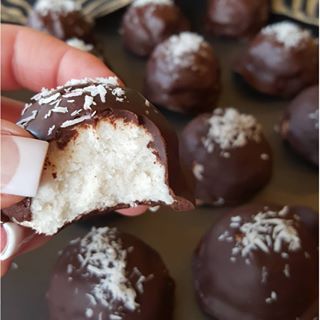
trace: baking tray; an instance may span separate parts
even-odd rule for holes
[[[58,251],[65,247],[70,240],[85,234],[92,225],[108,225],[137,236],[153,247],[160,253],[176,282],[175,309],[174,320],[196,320],[207,319],[198,308],[192,289],[191,266],[192,253],[200,238],[216,220],[219,216],[230,209],[200,207],[191,212],[183,213],[174,212],[165,207],[155,213],[149,212],[140,217],[128,218],[112,214],[92,220],[73,224],[62,231],[43,247],[16,259],[14,266],[2,280],[2,320],[43,320],[48,318],[45,296],[51,271],[58,256]],[[274,129],[288,101],[262,96],[249,89],[232,75],[231,64],[245,46],[245,42],[206,37],[212,44],[221,64],[223,89],[219,106],[234,106],[245,112],[255,115],[262,124],[267,138],[271,144],[274,154],[274,170],[272,179],[266,188],[256,195],[250,202],[276,202],[282,204],[299,204],[306,205],[318,210],[318,171],[300,159],[284,146]],[[95,31],[101,45],[104,49],[106,58],[110,65],[129,86],[142,91],[145,61],[130,54],[123,49],[119,33],[120,22],[124,11],[120,10],[98,21]],[[204,9],[204,1],[183,1],[183,9],[191,21],[193,30],[201,32],[202,20],[201,13]],[[178,132],[191,118],[161,110]],[[23,99],[30,95],[25,92],[6,94],[12,97]]]

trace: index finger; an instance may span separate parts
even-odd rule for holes
[[[1,65],[2,71],[1,76],[2,86],[2,90],[12,90],[22,88],[26,88],[33,91],[38,91],[43,87],[51,88],[62,84],[71,79],[77,79],[87,77],[104,77],[114,75],[104,63],[94,56],[88,53],[80,51],[49,35],[24,27],[4,24],[1,31],[2,35],[1,40]]]

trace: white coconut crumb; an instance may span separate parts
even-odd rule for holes
[[[62,13],[66,13],[74,11],[79,11],[81,10],[81,6],[79,2],[72,0],[38,0],[34,6],[34,10],[44,15],[48,14],[50,12]]]
[[[31,103],[26,103],[21,113],[22,116],[32,105]]]
[[[204,166],[203,165],[196,162],[193,165],[193,174],[196,179],[200,181],[203,180],[204,168]]]
[[[261,157],[262,160],[268,160],[270,158],[268,154],[262,153],[260,157]]]
[[[97,302],[98,301],[107,308],[111,309],[112,300],[120,302],[129,310],[135,310],[138,306],[136,299],[137,294],[134,288],[128,279],[126,273],[126,263],[127,253],[126,249],[122,247],[121,241],[117,239],[116,230],[106,227],[97,229],[93,227],[91,231],[81,240],[80,245],[81,243],[80,253],[83,258],[80,262],[82,268],[85,268],[91,275],[99,277],[99,282],[92,288],[91,293]]]
[[[290,268],[289,264],[285,264],[284,270],[283,271],[284,275],[288,278],[290,278]]]
[[[297,24],[288,21],[284,21],[267,26],[261,30],[261,34],[274,37],[276,41],[283,45],[287,48],[291,48],[299,46],[303,42],[311,38],[312,37],[310,31],[303,29]]]
[[[18,268],[18,264],[14,262],[12,262],[11,267],[12,270],[17,270]]]
[[[173,1],[171,0],[134,0],[132,4],[133,7],[141,7],[145,6],[149,4],[162,5],[173,5]]]
[[[71,113],[71,116],[75,116],[79,114],[84,110],[82,109],[78,109],[74,111]]]
[[[73,47],[82,51],[88,52],[92,51],[94,47],[93,46],[92,44],[85,43],[82,39],[76,38],[73,38],[66,40],[66,42],[68,45]]]
[[[93,315],[93,310],[91,308],[87,308],[85,312],[85,314],[87,318],[91,318]]]
[[[221,206],[225,204],[225,200],[221,197],[220,197],[212,204],[215,206]]]
[[[264,212],[260,212],[253,216],[250,221],[239,224],[239,230],[243,236],[235,238],[235,246],[233,247],[240,249],[231,253],[235,255],[239,254],[244,258],[250,258],[252,251],[261,251],[267,254],[271,252],[282,254],[281,250],[286,246],[288,251],[296,251],[301,249],[301,241],[294,225],[295,220],[287,219],[283,219],[288,212],[288,208],[286,205],[278,212],[268,210]],[[225,230],[218,238],[221,241],[228,241],[229,231]],[[230,222],[230,227],[233,229],[235,222],[231,217]]]
[[[119,97],[123,97],[125,95],[125,91],[120,87],[116,87],[118,88],[114,88],[112,91],[112,94],[115,96]]]
[[[76,79],[72,79],[66,82],[64,86],[68,87],[69,86],[75,86],[85,84],[93,83],[98,84],[102,84],[106,86],[119,86],[119,80],[117,77],[113,76],[109,77],[105,77],[89,78]]]
[[[195,33],[189,32],[184,32],[172,36],[156,48],[155,52],[159,51],[159,53],[163,54],[165,58],[168,63],[169,69],[172,65],[172,68],[176,66],[189,67],[193,64],[194,60],[195,54],[199,53],[200,49],[204,46],[207,47],[208,45],[205,41],[203,37]]]
[[[118,315],[112,314],[108,317],[110,317],[110,320],[122,320],[122,317]]]
[[[230,152],[221,152],[220,155],[225,158],[230,158]]]
[[[276,301],[277,299],[277,295],[275,291],[272,291],[270,295],[271,296],[265,299],[265,300],[267,304],[270,304]]]
[[[68,120],[64,122],[61,124],[61,128],[63,128],[75,125],[76,124],[83,122],[83,121],[91,119],[93,117],[90,115],[86,115],[82,116],[78,118],[72,120]]]
[[[55,125],[51,125],[53,126],[49,127],[48,132],[48,136],[50,136],[55,128]]]
[[[287,259],[289,258],[289,254],[285,252],[282,252],[281,255],[282,258]]]
[[[92,294],[86,293],[86,297],[87,296],[89,300],[92,305],[97,305],[97,304],[96,300]]]
[[[252,115],[242,114],[234,108],[229,108],[223,109],[218,109],[214,110],[212,116],[208,119],[209,129],[206,137],[202,137],[202,142],[208,153],[211,153],[214,149],[214,145],[217,143],[222,150],[242,147],[247,144],[249,140],[255,141],[258,144],[261,140],[261,135],[262,133],[261,126]]]
[[[155,207],[151,207],[150,206],[149,211],[153,212],[157,212],[160,208],[160,206],[153,206]]]
[[[236,258],[233,256],[231,256],[230,259],[231,262],[235,263],[236,262]]]
[[[314,120],[315,122],[315,128],[318,129],[319,129],[319,110],[316,110],[308,115],[309,119]]]
[[[230,235],[228,231],[227,230],[225,231],[221,234],[218,236],[218,240],[221,241],[225,241],[228,236],[229,238],[229,234]]]
[[[92,110],[91,106],[93,105],[94,100],[95,99],[91,96],[86,95],[85,97],[85,101],[83,107],[84,110]]]
[[[261,281],[262,283],[266,283],[267,282],[268,272],[266,266],[263,266],[261,272]]]
[[[38,111],[37,110],[33,110],[31,115],[27,117],[22,119],[16,123],[19,126],[23,128],[25,128],[29,123],[31,121],[35,119],[38,113]]]
[[[145,105],[148,107],[150,107],[151,104],[150,103],[148,100],[145,100]]]
[[[67,267],[67,273],[70,274],[71,274],[73,270],[73,266],[70,264],[68,264]]]
[[[73,279],[70,275],[68,278],[68,282],[72,282],[73,280]]]

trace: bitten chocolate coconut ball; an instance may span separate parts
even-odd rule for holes
[[[146,244],[132,235],[121,233],[115,229],[105,227],[91,230],[85,237],[73,241],[64,249],[55,266],[47,295],[50,316],[50,320],[86,320],[90,319],[105,320],[168,320],[172,319],[174,291],[174,283],[167,269],[158,253]]]
[[[290,104],[286,110],[280,125],[280,133],[282,137],[291,147],[295,152],[311,163],[317,166],[319,165],[319,86],[312,86],[301,92]]]
[[[27,104],[18,123],[35,137],[39,139],[49,141],[49,150],[36,197],[26,199],[14,206],[3,210],[4,214],[24,226],[32,228],[37,232],[49,235],[56,233],[60,228],[85,214],[97,211],[108,211],[140,205],[169,205],[178,210],[187,210],[192,208],[192,198],[185,186],[185,182],[180,168],[177,137],[166,121],[148,101],[134,90],[119,87],[117,78],[105,78],[73,80],[60,87],[51,90],[45,89],[31,99],[31,103]]]
[[[260,33],[255,37],[244,54],[237,63],[235,70],[245,81],[259,92],[274,96],[290,97],[296,95],[304,88],[317,83],[318,79],[318,44],[309,31],[301,28],[296,24],[286,21],[267,26],[262,29]]]
[[[261,27],[265,24],[269,16],[270,6],[270,0],[209,0],[206,19],[206,26],[208,31],[217,36],[238,37],[247,37],[253,35],[259,31]]]
[[[298,319],[311,320],[317,319],[317,310],[315,306],[318,300],[318,259],[317,236],[311,233],[308,227],[304,222],[304,215],[310,216],[316,228],[318,214],[309,208],[293,207],[251,205],[234,210],[217,221],[200,242],[194,254],[192,267],[195,292],[201,309],[210,316],[218,320],[294,320]]]
[[[178,7],[170,0],[135,0],[126,12],[123,19],[121,31],[125,47],[133,53],[139,56],[146,56],[150,55],[155,46],[160,43],[173,34],[181,32],[189,29],[189,24]]]
[[[270,146],[263,134],[261,126],[252,115],[242,114],[233,108],[220,109],[220,108],[211,113],[201,114],[190,122],[183,131],[181,137],[180,154],[186,166],[193,172],[195,183],[195,196],[198,204],[203,204],[219,206],[227,206],[242,203],[252,196],[259,190],[266,185],[270,178],[272,173],[272,154]]]
[[[145,95],[155,104],[173,111],[184,113],[199,113],[213,109],[216,105],[220,90],[220,73],[218,61],[210,45],[198,34],[187,32],[183,32],[178,35],[174,35],[156,47],[148,61],[145,79]]]
[[[67,40],[73,38],[78,38],[90,43],[92,42],[92,35],[93,21],[83,15],[81,11],[81,6],[78,2],[71,0],[38,0],[30,12],[28,19],[28,25],[31,27],[40,31],[46,32],[62,40]]]

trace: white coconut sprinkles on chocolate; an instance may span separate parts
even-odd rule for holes
[[[50,142],[48,153],[39,188],[35,197],[4,210],[5,214],[20,224],[32,228],[38,232],[50,235],[56,233],[61,227],[86,214],[96,211],[108,211],[122,208],[135,207],[140,204],[151,205],[170,205],[179,210],[191,209],[192,205],[183,195],[189,194],[186,189],[177,154],[177,143],[175,134],[160,114],[145,104],[145,99],[138,93],[131,89],[119,87],[117,77],[73,80],[55,89],[44,89],[38,94],[31,98],[32,104],[28,104],[23,113],[22,119],[17,123],[37,138]],[[180,195],[176,196],[175,189]]]

